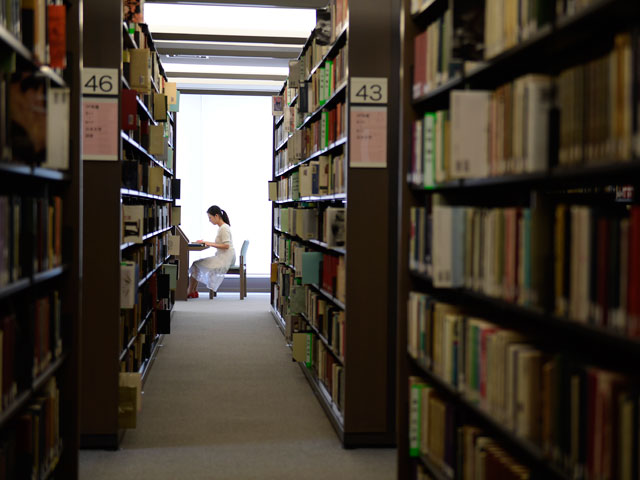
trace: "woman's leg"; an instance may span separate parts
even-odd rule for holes
[[[189,279],[189,284],[187,294],[190,294],[196,291],[198,282],[196,278],[194,276],[190,276]]]

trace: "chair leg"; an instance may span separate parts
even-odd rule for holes
[[[243,273],[244,273],[243,265],[241,263],[240,266],[239,270],[240,290],[240,300],[243,300],[244,298],[244,283],[243,279],[244,277]]]
[[[245,298],[247,295],[247,281],[246,272],[246,268],[243,267],[243,279],[244,292],[243,294]]]

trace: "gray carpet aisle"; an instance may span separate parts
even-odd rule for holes
[[[243,301],[238,300],[237,294],[224,294],[212,300],[202,298],[176,303],[171,335],[166,336],[144,390],[142,413],[138,417],[138,429],[128,431],[119,451],[80,451],[80,480],[170,480],[231,480],[346,479],[391,480],[395,478],[396,451],[392,449],[366,449],[344,450],[298,366],[291,361],[291,354],[269,311],[268,295],[252,294]]]

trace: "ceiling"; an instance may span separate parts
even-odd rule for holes
[[[278,92],[287,76],[289,60],[297,58],[305,42],[315,25],[315,9],[325,7],[329,0],[238,0],[219,2],[200,0],[145,0],[145,17],[169,80],[177,82],[179,90],[183,93],[195,93],[235,95],[272,95]]]

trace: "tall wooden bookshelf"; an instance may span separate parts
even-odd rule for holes
[[[637,191],[640,172],[638,160],[638,84],[640,10],[637,3],[611,0],[584,2],[529,2],[539,16],[516,10],[517,2],[402,1],[401,129],[399,185],[398,380],[398,478],[458,479],[493,478],[634,478],[639,470],[637,451],[638,381],[636,367],[640,354],[637,327],[638,284],[634,269],[637,264]],[[466,142],[475,148],[469,160],[476,175],[461,173],[459,149]],[[461,136],[458,129],[462,115],[485,127],[484,138],[471,125]],[[468,93],[482,99],[488,110],[470,108]],[[474,476],[473,460],[484,469],[486,477]],[[489,249],[478,252],[481,237]],[[541,94],[536,103],[527,103],[536,92]],[[443,143],[435,145],[439,133]]]
[[[367,1],[331,2],[333,35],[326,48],[319,48],[316,33],[310,36],[299,59],[303,73],[297,73],[293,85],[302,82],[309,90],[306,103],[302,87],[295,93],[285,91],[293,87],[291,74],[283,92],[286,102],[304,114],[276,118],[274,125],[274,154],[273,185],[277,185],[277,199],[274,205],[272,311],[277,323],[291,342],[295,355],[302,341],[307,343],[308,361],[301,361],[300,366],[344,446],[389,446],[395,443],[394,362],[394,323],[392,308],[395,292],[393,288],[395,271],[390,261],[395,241],[388,228],[394,223],[395,211],[388,206],[395,195],[395,146],[397,141],[393,121],[395,103],[391,97],[384,105],[390,122],[380,135],[386,142],[382,155],[389,168],[355,168],[352,158],[355,130],[348,117],[356,111],[350,99],[353,77],[385,77],[390,92],[394,91],[392,44],[395,26],[392,2],[377,3],[375,11]],[[329,162],[327,189],[298,192],[293,184],[316,162]],[[344,242],[331,239],[323,231],[324,218],[331,209],[341,210],[346,216]],[[290,212],[296,209],[309,209],[318,215],[311,221],[313,233],[297,231],[294,224],[287,225]],[[320,260],[320,275],[314,279],[302,277],[303,256]],[[294,124],[288,133],[284,131],[285,122]],[[289,255],[289,249],[296,247],[298,253]],[[292,299],[292,292],[297,289],[299,297]],[[328,84],[324,95],[318,92]]]
[[[122,2],[95,2],[84,6],[85,38],[85,67],[117,69],[118,135],[117,159],[113,161],[85,160],[84,189],[85,221],[83,235],[85,246],[83,271],[85,290],[83,311],[86,321],[82,341],[84,346],[81,377],[82,400],[80,409],[81,443],[83,448],[117,448],[126,428],[135,428],[135,411],[126,418],[118,414],[122,391],[119,384],[122,373],[138,373],[143,386],[165,334],[170,332],[170,318],[176,291],[167,288],[167,266],[170,262],[169,241],[174,229],[172,211],[176,194],[174,190],[176,113],[168,112],[164,92],[166,77],[147,25],[124,21]],[[132,220],[141,237],[133,241],[126,236],[131,233],[124,223]],[[140,85],[133,84],[130,71],[141,66],[133,56],[143,54],[143,66],[135,75]],[[154,129],[160,132],[159,145],[153,141]],[[131,214],[128,207],[139,207],[139,212]],[[128,289],[123,286],[125,281],[133,285]],[[131,268],[122,268],[128,261]]]
[[[82,30],[79,2],[52,2],[35,6],[35,12],[53,28],[67,25],[55,36],[46,30],[34,29],[27,17],[21,19],[19,5],[9,5],[0,24],[0,55],[4,59],[0,81],[0,216],[2,222],[0,228],[0,324],[2,360],[2,406],[0,414],[1,454],[0,475],[7,478],[78,478],[78,458],[79,344],[82,291],[81,281],[82,167],[80,159],[81,125],[79,85],[82,60]],[[55,117],[59,123],[47,126],[47,118]],[[55,137],[66,130],[64,141],[56,142]],[[40,454],[33,456],[31,451],[39,442]],[[33,34],[36,30],[40,39],[35,41]]]

